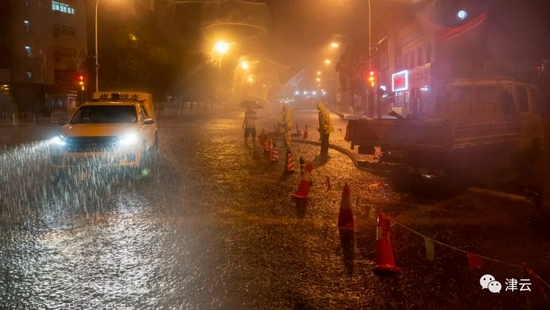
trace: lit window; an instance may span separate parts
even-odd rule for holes
[[[24,21],[25,27],[25,31],[28,33],[30,33],[30,22],[27,20]]]
[[[31,59],[32,57],[32,51],[30,46],[25,46],[26,55],[28,59]]]
[[[32,80],[32,72],[31,71],[27,71],[26,74],[27,78],[30,80]]]
[[[75,15],[75,9],[69,5],[67,4],[56,1],[52,1],[52,10],[54,11],[58,11],[63,13]]]

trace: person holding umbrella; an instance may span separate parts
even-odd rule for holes
[[[242,128],[244,129],[244,133],[245,145],[248,145],[248,139],[251,135],[252,136],[252,140],[253,146],[256,146],[256,124],[257,116],[256,112],[252,109],[251,108],[247,108],[245,112]]]

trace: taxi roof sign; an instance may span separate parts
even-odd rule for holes
[[[128,90],[128,91],[109,90],[105,91],[93,92],[92,102],[110,102],[114,103],[119,102],[124,102],[129,103],[133,102],[142,104],[145,108],[148,115],[151,116],[155,116],[155,109],[152,94],[147,92],[139,92]]]
[[[149,95],[145,93],[123,92],[103,92],[105,93],[97,92],[99,93],[94,93],[93,100],[94,101],[137,101],[135,102],[142,101],[140,102],[147,100],[147,95]]]

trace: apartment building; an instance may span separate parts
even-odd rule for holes
[[[17,109],[22,111],[29,110],[46,113],[52,110],[66,108],[75,105],[82,90],[78,82],[78,75],[87,76],[87,65],[88,61],[87,48],[86,10],[84,0],[5,0],[0,2],[0,30],[2,34],[0,38],[0,83],[3,95],[0,99],[0,110],[10,109],[8,101],[11,100],[11,105],[15,105]]]

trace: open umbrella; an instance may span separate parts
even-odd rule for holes
[[[262,109],[264,108],[261,104],[256,101],[250,100],[245,100],[240,103],[239,106],[240,107],[248,109]]]

